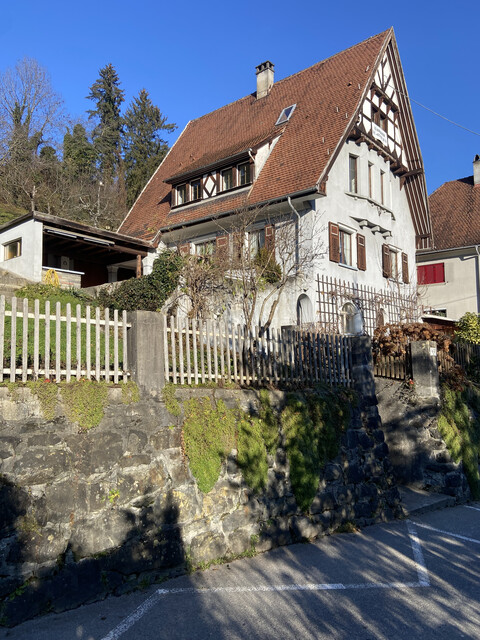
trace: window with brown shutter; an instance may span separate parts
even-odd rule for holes
[[[366,253],[365,240],[365,236],[361,235],[362,234],[357,234],[357,267],[359,270],[366,271]]]
[[[329,225],[329,253],[330,261],[337,262],[337,264],[340,260],[339,232],[339,227],[337,224],[330,222]]]
[[[388,244],[382,244],[382,259],[383,277],[390,278],[392,274],[392,266],[391,261],[390,248]]]
[[[409,284],[410,280],[409,279],[408,256],[408,255],[404,253],[402,253],[402,279],[405,284]]]
[[[190,254],[190,243],[185,243],[179,246],[179,252],[181,256],[185,256]]]

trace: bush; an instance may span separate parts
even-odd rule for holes
[[[480,315],[472,312],[467,312],[458,320],[455,336],[457,340],[474,343],[475,344],[480,344]]]
[[[179,275],[183,262],[177,252],[165,251],[155,260],[151,274],[142,277],[124,281],[115,289],[111,291],[104,290],[99,293],[98,302],[104,307],[130,311],[136,310],[159,311],[178,284]]]

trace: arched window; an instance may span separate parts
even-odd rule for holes
[[[361,334],[363,330],[363,324],[361,315],[359,311],[353,303],[348,302],[344,304],[340,313],[342,320],[342,333],[349,335],[354,335]]]
[[[300,325],[314,322],[313,311],[313,307],[312,303],[310,299],[307,295],[301,294],[297,301],[297,324]]]

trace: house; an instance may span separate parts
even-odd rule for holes
[[[153,248],[148,241],[92,227],[44,213],[34,212],[16,218],[0,226],[0,270],[20,277],[33,282],[42,282],[47,269],[55,268],[62,286],[87,287],[134,277],[141,269],[141,262]]]
[[[348,332],[369,331],[376,325],[408,316],[401,301],[416,297],[415,249],[430,247],[430,223],[424,169],[393,29],[388,30],[280,81],[274,82],[274,66],[269,60],[256,67],[256,92],[189,122],[144,189],[118,230],[153,244],[160,251],[167,247],[179,247],[182,253],[205,255],[221,250],[225,256],[239,251],[268,246],[279,256],[278,232],[290,220],[293,237],[311,238],[323,247],[307,270],[294,274],[276,311],[275,321],[278,325],[315,322]],[[250,226],[240,239],[234,227],[241,211],[256,211]]]
[[[417,257],[418,280],[422,303],[427,312],[456,321],[467,312],[480,313],[480,266],[479,262],[480,246],[480,156],[476,154],[473,164],[473,176],[447,182],[432,193],[429,199],[431,214],[434,244],[431,248],[419,251]]]

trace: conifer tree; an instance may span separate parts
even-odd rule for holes
[[[63,145],[63,157],[64,169],[68,176],[72,178],[85,178],[92,179],[95,173],[95,168],[96,154],[93,144],[89,141],[85,127],[81,124],[76,124],[73,128],[72,133],[68,130],[64,136]]]
[[[97,153],[100,171],[103,182],[108,184],[117,178],[121,164],[121,143],[123,127],[123,122],[120,109],[124,99],[124,93],[120,86],[120,81],[117,73],[112,64],[110,63],[100,70],[99,77],[90,88],[90,94],[86,97],[95,103],[95,109],[88,111],[89,119],[94,118],[97,122],[92,135],[94,146]]]
[[[146,89],[142,89],[137,97],[135,97],[125,114],[124,121],[124,156],[126,172],[127,203],[130,208],[151,176],[165,156],[168,150],[168,144],[162,136],[163,132],[170,133],[176,129],[176,124],[169,123],[158,107],[153,104]]]

